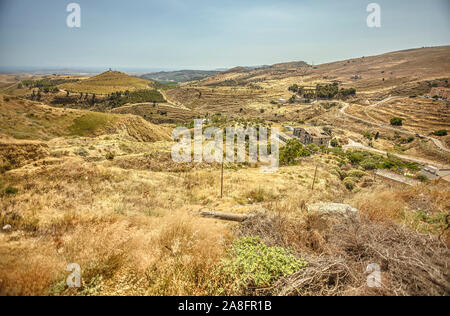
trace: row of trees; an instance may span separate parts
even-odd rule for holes
[[[347,97],[356,95],[356,88],[351,88],[347,89],[343,88],[339,89],[339,84],[336,82],[331,84],[321,85],[320,84],[316,85],[316,89],[315,94],[313,91],[307,90],[303,87],[296,84],[290,86],[288,90],[301,96],[307,99],[311,99],[316,97],[320,99],[332,99],[337,97],[341,97],[345,98]]]

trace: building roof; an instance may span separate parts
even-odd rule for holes
[[[304,127],[305,131],[313,137],[322,138],[328,138],[331,136],[324,132],[323,127]]]

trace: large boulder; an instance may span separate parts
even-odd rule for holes
[[[344,224],[349,224],[359,222],[360,218],[358,210],[347,204],[329,203],[316,203],[308,206],[308,212],[311,219],[315,219],[315,226],[321,230],[328,228],[335,225]]]

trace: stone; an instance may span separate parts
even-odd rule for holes
[[[359,222],[360,219],[358,210],[347,204],[329,203],[317,203],[312,205],[308,206],[308,212],[312,215],[319,219],[323,226],[329,227],[334,225],[356,223],[354,222]]]
[[[12,226],[8,224],[9,225],[5,225],[2,229],[4,230],[2,231],[7,231],[8,232],[12,230]]]

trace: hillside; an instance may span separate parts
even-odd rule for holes
[[[269,66],[253,67],[236,67],[208,78],[201,81],[200,85],[212,86],[241,85],[263,81],[269,79],[281,79],[287,76],[300,76],[306,74],[310,66],[304,62],[291,62],[287,63],[282,63]]]
[[[73,137],[93,137],[101,135],[108,135],[119,134],[134,140],[147,142],[165,140],[170,139],[170,133],[168,129],[164,127],[154,125],[137,116],[94,112],[82,110],[54,108],[41,103],[21,99],[14,97],[3,97],[0,109],[0,136],[28,140],[49,140],[58,137],[70,136]]]
[[[131,76],[121,72],[113,71],[108,71],[98,75],[78,82],[63,84],[58,88],[72,92],[84,93],[107,94],[119,91],[123,92],[127,90],[132,91],[142,89],[147,89],[152,82],[144,79]]]
[[[180,70],[182,71],[162,72],[158,72],[146,74],[141,76],[141,78],[157,81],[162,83],[179,82],[187,82],[192,81],[201,80],[207,77],[215,75],[219,73],[219,71],[212,71],[190,70]]]

